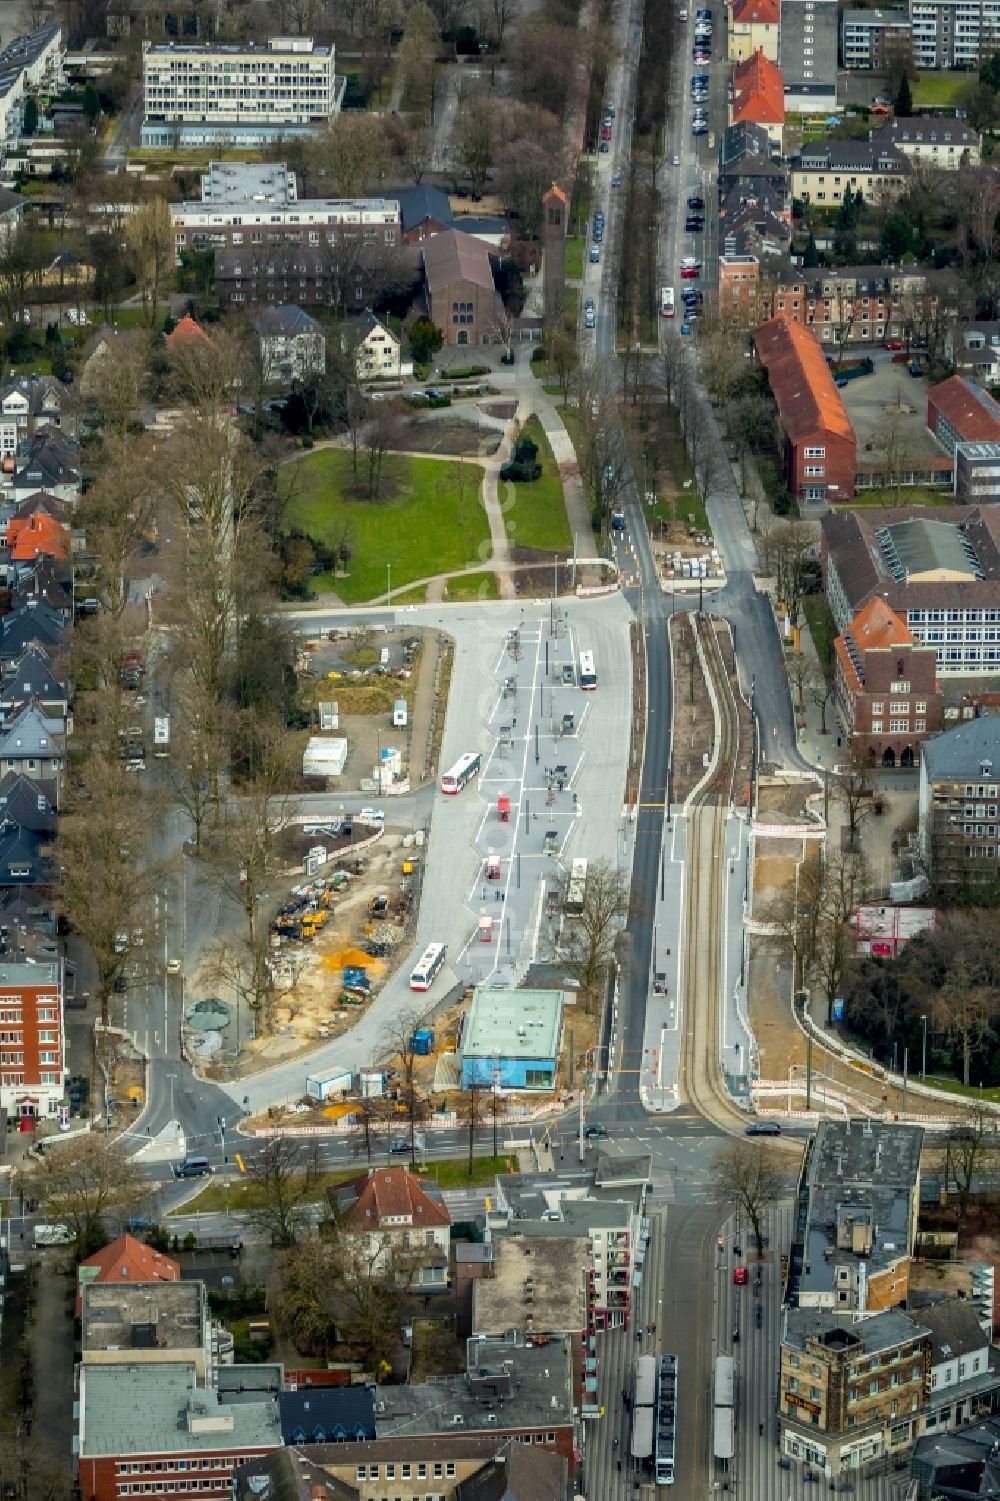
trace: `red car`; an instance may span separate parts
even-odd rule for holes
[[[884,347],[890,351],[901,351],[904,347],[903,341],[898,339],[886,340]]]
[[[682,279],[695,279],[699,277],[700,273],[700,267],[682,267],[680,274]]]
[[[748,1284],[748,1268],[739,1266],[733,1270],[733,1281],[735,1285],[742,1286]]]

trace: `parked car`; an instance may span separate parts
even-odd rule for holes
[[[683,322],[680,326],[680,333],[683,335],[690,335],[692,331],[689,322]]]
[[[685,221],[685,231],[691,233],[701,233],[704,229],[704,220],[699,217],[688,217]]]
[[[619,188],[621,185],[621,173],[615,173],[611,179],[611,188]]]
[[[600,143],[600,153],[604,154],[608,154],[610,150],[610,146],[608,141],[603,139]]]
[[[592,306],[585,308],[585,328],[592,331],[596,326],[596,317],[594,308]]]
[[[600,249],[599,245],[595,244],[591,246],[589,258],[592,264],[600,262]]]
[[[894,352],[903,350],[904,344],[902,340],[898,339],[890,339],[885,341],[884,347],[888,350]]]
[[[678,154],[674,153],[672,159],[672,165],[676,167],[680,166],[680,158]]]

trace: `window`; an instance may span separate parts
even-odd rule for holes
[[[873,714],[880,715],[884,713],[884,703],[880,701],[878,702],[873,702],[871,706]]]
[[[806,447],[804,451],[806,459],[814,458],[821,459],[825,458],[825,447],[817,447]]]
[[[879,734],[883,732],[883,721],[880,719],[873,719],[871,727],[872,733]]]

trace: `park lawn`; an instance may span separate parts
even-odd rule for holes
[[[971,76],[967,71],[954,73],[927,73],[911,82],[912,101],[915,108],[952,108],[960,101],[962,90],[967,87]]]
[[[169,1211],[166,1217],[222,1213],[228,1209],[236,1213],[261,1206],[263,1192],[257,1184],[242,1177],[209,1183],[193,1198]],[[474,1157],[471,1177],[467,1155],[460,1158],[429,1162],[425,1168],[417,1161],[416,1172],[437,1181],[441,1187],[488,1186],[493,1184],[498,1173],[516,1171],[516,1163],[504,1156]],[[321,1202],[327,1189],[351,1180],[367,1171],[367,1163],[360,1157],[357,1166],[325,1172],[317,1183],[315,1202]],[[384,1166],[386,1154],[373,1152],[372,1165]],[[401,1155],[391,1159],[394,1164],[410,1167],[409,1158]]]
[[[833,643],[837,633],[836,626],[826,599],[822,594],[810,594],[803,597],[802,605],[809,631],[827,682],[833,684],[834,658]]]
[[[427,600],[427,585],[420,585],[406,590],[402,590],[397,594],[394,589],[392,597],[392,604],[424,604]]]
[[[477,572],[458,576],[447,581],[445,588],[445,599],[450,602],[484,600],[495,600],[499,598],[499,589],[496,575],[491,572]]]
[[[508,537],[515,546],[560,553],[570,551],[572,538],[567,516],[562,481],[548,440],[537,417],[533,415],[524,426],[522,436],[528,437],[538,445],[538,459],[542,467],[541,477],[536,482],[523,484],[499,481],[500,502],[503,510]]]
[[[355,603],[386,594],[387,565],[391,565],[392,599],[411,582],[462,568],[489,548],[489,526],[480,498],[481,467],[468,461],[462,464],[395,453],[385,457],[383,475],[383,500],[354,499],[351,455],[346,450],[324,449],[285,465],[280,472],[282,491],[287,500],[285,524],[321,541],[336,541],[345,518],[350,520],[352,553],[349,575],[328,582],[346,603]]]
[[[584,259],[587,243],[583,236],[573,235],[567,238],[565,242],[565,275],[568,280],[573,279],[578,280],[582,278],[584,271]]]

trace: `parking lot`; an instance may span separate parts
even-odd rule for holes
[[[912,378],[905,364],[892,364],[889,352],[864,350],[858,354],[873,354],[875,369],[873,375],[860,377],[841,388],[841,394],[857,438],[857,454],[859,465],[884,457],[887,445],[895,445],[895,459],[918,460],[925,457],[942,457],[943,451],[926,427],[928,381],[924,378]]]

